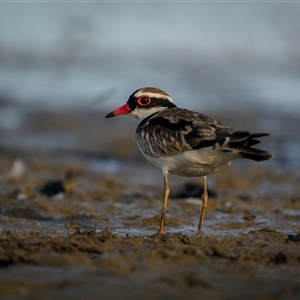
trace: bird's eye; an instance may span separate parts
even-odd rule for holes
[[[151,98],[147,96],[142,96],[137,99],[137,104],[141,106],[146,106],[150,104],[151,100]]]

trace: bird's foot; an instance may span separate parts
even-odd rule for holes
[[[163,228],[159,228],[158,233],[157,231],[157,235],[165,235],[166,233],[164,229]]]
[[[196,234],[196,236],[202,236],[202,230],[198,230]]]

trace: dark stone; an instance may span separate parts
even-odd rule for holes
[[[60,193],[64,193],[65,191],[65,189],[63,185],[63,181],[61,180],[53,180],[46,182],[39,190],[40,193],[49,197],[55,196],[56,195]]]

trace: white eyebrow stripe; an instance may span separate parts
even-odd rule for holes
[[[151,98],[157,98],[166,99],[173,103],[174,103],[174,102],[171,97],[166,95],[152,92],[148,92],[138,91],[138,92],[134,94],[134,97],[138,98],[143,95],[147,96]]]

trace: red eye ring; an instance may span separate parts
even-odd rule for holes
[[[140,96],[137,100],[137,104],[140,106],[144,107],[150,104],[151,102],[151,98],[148,96],[142,95],[144,96]]]

